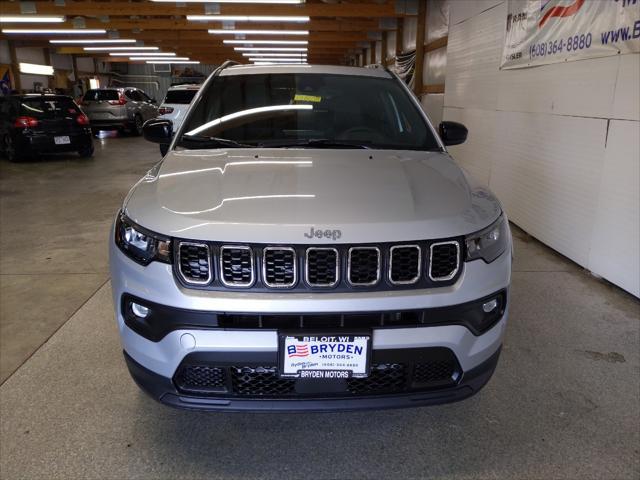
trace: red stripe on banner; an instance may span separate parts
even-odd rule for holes
[[[541,28],[550,18],[555,17],[567,17],[573,15],[582,7],[586,0],[576,0],[572,5],[564,7],[558,6],[551,8],[541,19],[539,23],[539,28]]]

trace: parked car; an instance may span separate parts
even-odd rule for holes
[[[160,118],[171,120],[173,124],[173,130],[177,130],[181,125],[183,119],[193,99],[200,88],[200,84],[181,84],[172,86],[168,90],[166,96],[159,108],[158,113]],[[160,144],[160,150],[163,157],[168,152],[169,144]]]
[[[116,217],[110,239],[110,267],[116,316],[128,369],[138,384],[155,399],[176,407],[207,410],[338,410],[417,406],[461,400],[479,391],[490,378],[497,364],[507,321],[512,249],[508,220],[497,198],[458,167],[445,148],[466,141],[467,128],[456,122],[441,122],[438,135],[408,87],[388,69],[305,65],[231,66],[227,63],[211,74],[175,135],[169,120],[156,119],[145,124],[145,138],[163,144],[173,138],[168,154],[133,187]]]
[[[76,151],[82,158],[92,157],[94,151],[89,123],[89,119],[71,97],[62,95],[44,94],[26,94],[0,97],[0,148],[6,157],[11,161],[18,161],[27,157],[44,153],[69,152]]]
[[[157,102],[140,89],[129,87],[125,88],[113,88],[93,89],[89,90],[84,94],[81,105],[83,109],[90,119],[93,131],[116,129],[122,131],[126,130],[133,134],[141,135],[144,122],[157,116],[158,111]]]

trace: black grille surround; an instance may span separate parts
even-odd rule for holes
[[[246,290],[261,292],[280,291],[303,292],[337,292],[405,290],[444,287],[454,284],[463,272],[465,253],[463,237],[442,240],[367,244],[282,245],[272,244],[233,244],[175,239],[174,267],[175,277],[184,287],[217,291]],[[210,252],[211,279],[208,283],[193,281],[182,270],[178,252],[184,243],[206,245]]]
[[[310,391],[300,387],[304,380],[279,377],[278,366],[267,361],[242,363],[212,358],[213,354],[199,353],[187,355],[177,369],[173,377],[173,382],[179,393],[204,397],[268,398],[325,397],[355,397],[377,395],[390,395],[431,390],[456,386],[460,380],[463,372],[453,352],[445,347],[431,347],[417,349],[374,351],[371,368],[368,377],[343,380],[339,389],[325,392],[321,388]]]

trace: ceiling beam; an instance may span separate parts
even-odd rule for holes
[[[253,4],[220,4],[220,14],[227,15],[305,15],[313,17],[336,17],[351,18],[356,17],[369,18],[402,17],[405,13],[397,13],[394,2],[382,3],[371,3],[338,3],[332,4],[318,3],[257,5]],[[194,14],[205,14],[205,4],[195,3],[190,3],[179,6],[172,3],[109,1],[105,2],[95,1],[78,1],[66,0],[63,4],[57,5],[51,1],[38,1],[32,2],[38,14],[57,15],[84,16],[92,17],[110,15],[122,15],[124,11],[129,15],[168,16]],[[2,1],[2,11],[4,15],[21,14],[20,3]]]

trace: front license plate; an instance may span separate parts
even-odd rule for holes
[[[54,139],[55,144],[57,145],[66,144],[70,144],[70,137],[68,136],[55,136]]]
[[[367,377],[369,370],[369,362],[371,350],[371,336],[359,334],[333,335],[326,334],[280,334],[280,346],[281,376],[293,378],[322,379],[335,379],[357,377]]]

